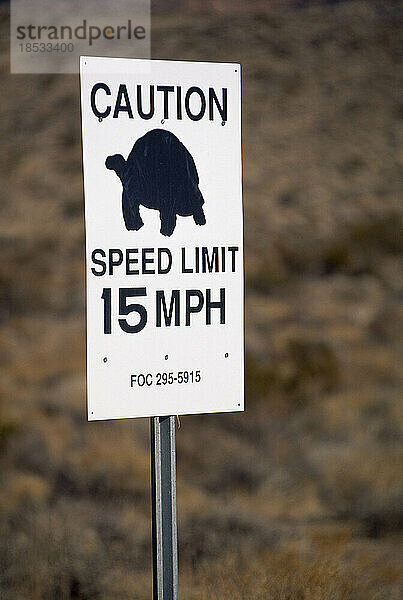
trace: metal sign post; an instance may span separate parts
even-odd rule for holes
[[[177,526],[176,499],[176,462],[175,439],[175,416],[166,416],[164,417],[154,417],[150,418],[151,430],[151,471],[152,493],[152,541],[153,563],[153,600],[178,600],[178,594]]]

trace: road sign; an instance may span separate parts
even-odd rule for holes
[[[236,64],[204,63],[86,57],[81,57],[81,83],[87,262],[87,363],[89,420],[244,410],[243,323],[243,228],[241,187],[240,92],[240,67]]]

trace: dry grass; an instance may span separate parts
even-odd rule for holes
[[[239,3],[231,11],[224,0],[206,10],[186,2],[180,18],[161,9],[153,24],[153,56],[164,58],[239,61],[243,64],[244,98],[244,183],[246,222],[247,413],[240,415],[211,415],[183,418],[178,435],[178,487],[181,597],[188,599],[353,600],[401,600],[403,576],[399,558],[402,548],[402,343],[403,312],[401,171],[402,107],[397,82],[399,23],[397,3],[361,1],[321,3],[307,9],[271,8],[269,2]],[[145,599],[151,597],[148,423],[144,420],[87,424],[85,415],[84,330],[84,244],[78,79],[72,76],[9,76],[7,10],[0,10],[0,96],[2,108],[0,160],[2,179],[0,211],[0,596],[2,600],[78,600]]]
[[[237,557],[212,569],[210,565],[197,571],[185,597],[197,600],[214,599],[227,600],[246,600],[251,597],[255,600],[266,600],[272,598],[276,600],[349,600],[353,598],[357,600],[398,598],[401,591],[397,583],[399,570],[397,563],[394,567],[384,565],[381,555],[368,557],[364,563],[358,556],[343,556],[343,550],[338,556],[334,556],[334,540],[332,540],[331,551],[326,547],[327,554],[326,558],[316,551],[304,556],[294,551],[268,553],[241,561]]]

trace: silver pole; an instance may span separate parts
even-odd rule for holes
[[[151,470],[152,492],[152,539],[153,561],[153,600],[178,600],[178,572],[177,539],[176,488],[175,416],[166,417],[154,417],[150,418],[151,426]]]

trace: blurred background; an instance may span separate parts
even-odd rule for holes
[[[402,348],[403,316],[402,224],[403,108],[401,92],[402,4],[396,1],[295,1],[165,0],[152,5],[152,58],[240,62],[243,66],[243,134],[246,265],[247,413],[183,417],[177,433],[180,593],[182,599],[365,600],[400,599],[403,595],[402,555],[403,543]],[[151,597],[149,420],[87,423],[85,402],[84,231],[78,75],[9,75],[9,6],[0,4],[1,189],[0,220],[0,593],[1,600],[143,600]]]

